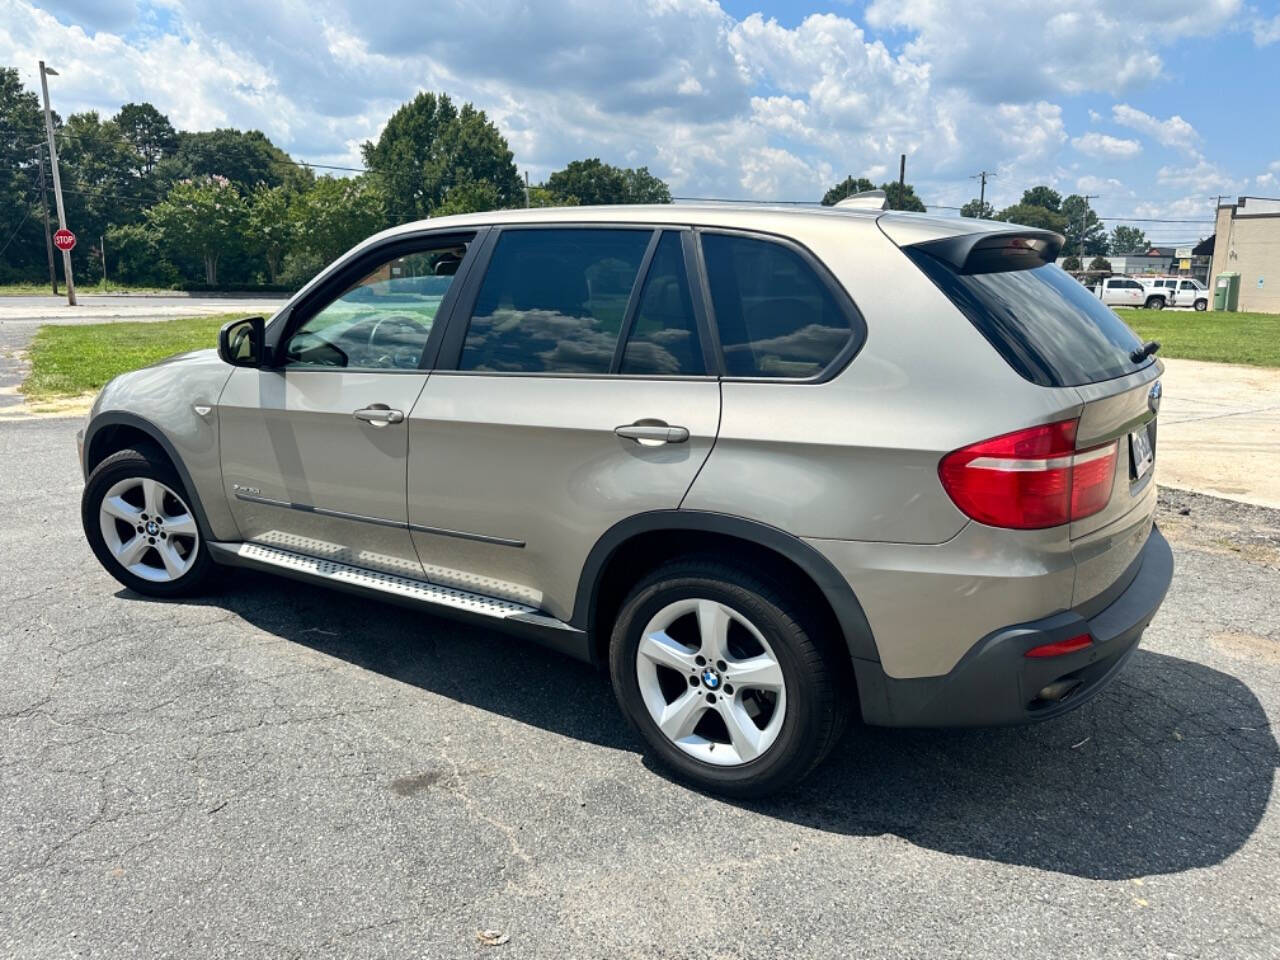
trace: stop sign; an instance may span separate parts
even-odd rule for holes
[[[53,235],[53,243],[59,250],[68,252],[72,250],[76,244],[76,237],[72,232],[66,229],[59,229]]]

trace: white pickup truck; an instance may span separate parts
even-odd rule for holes
[[[1091,291],[1108,306],[1142,307],[1147,304],[1147,290],[1137,279],[1124,276],[1113,276],[1100,280]]]
[[[1154,309],[1162,309],[1167,306],[1190,307],[1197,311],[1207,310],[1209,303],[1209,289],[1199,281],[1185,277],[1144,277],[1141,281],[1146,289],[1145,306]]]

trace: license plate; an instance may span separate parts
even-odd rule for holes
[[[1154,450],[1151,440],[1149,428],[1145,425],[1129,435],[1130,443],[1132,475],[1135,480],[1143,478],[1152,469],[1154,462]]]

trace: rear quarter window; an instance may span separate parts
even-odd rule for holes
[[[823,374],[860,333],[860,319],[799,251],[786,244],[759,237],[706,232],[701,237],[713,312],[728,376],[779,379],[809,379]]]
[[[1124,376],[1155,362],[1151,357],[1135,364],[1129,355],[1142,345],[1140,339],[1114,312],[1056,265],[1048,264],[1030,269],[967,274],[923,250],[906,247],[903,252],[929,277],[1018,374],[1035,384],[1051,387],[1077,386]]]

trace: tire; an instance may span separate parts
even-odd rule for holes
[[[1156,296],[1157,297],[1149,297],[1145,304],[1146,309],[1161,310],[1165,308],[1165,302],[1164,298]]]
[[[637,583],[624,602],[614,625],[610,647],[610,671],[615,694],[624,714],[643,739],[652,756],[681,779],[697,787],[734,798],[759,798],[796,784],[829,754],[846,726],[853,699],[846,652],[822,641],[829,640],[781,585],[708,557],[668,562]],[[666,734],[658,721],[663,712],[669,716]],[[723,631],[715,630],[722,617],[727,621]],[[767,688],[781,680],[781,690]],[[724,638],[706,641],[703,634]]]
[[[91,548],[103,567],[125,587],[150,597],[171,598],[198,594],[208,587],[217,572],[190,506],[192,501],[172,465],[158,448],[140,444],[138,448],[121,450],[104,459],[89,475],[82,498],[82,525]]]
[[[1194,306],[1195,311],[1202,312],[1207,310],[1207,300],[1203,299],[1199,299],[1195,301]]]

